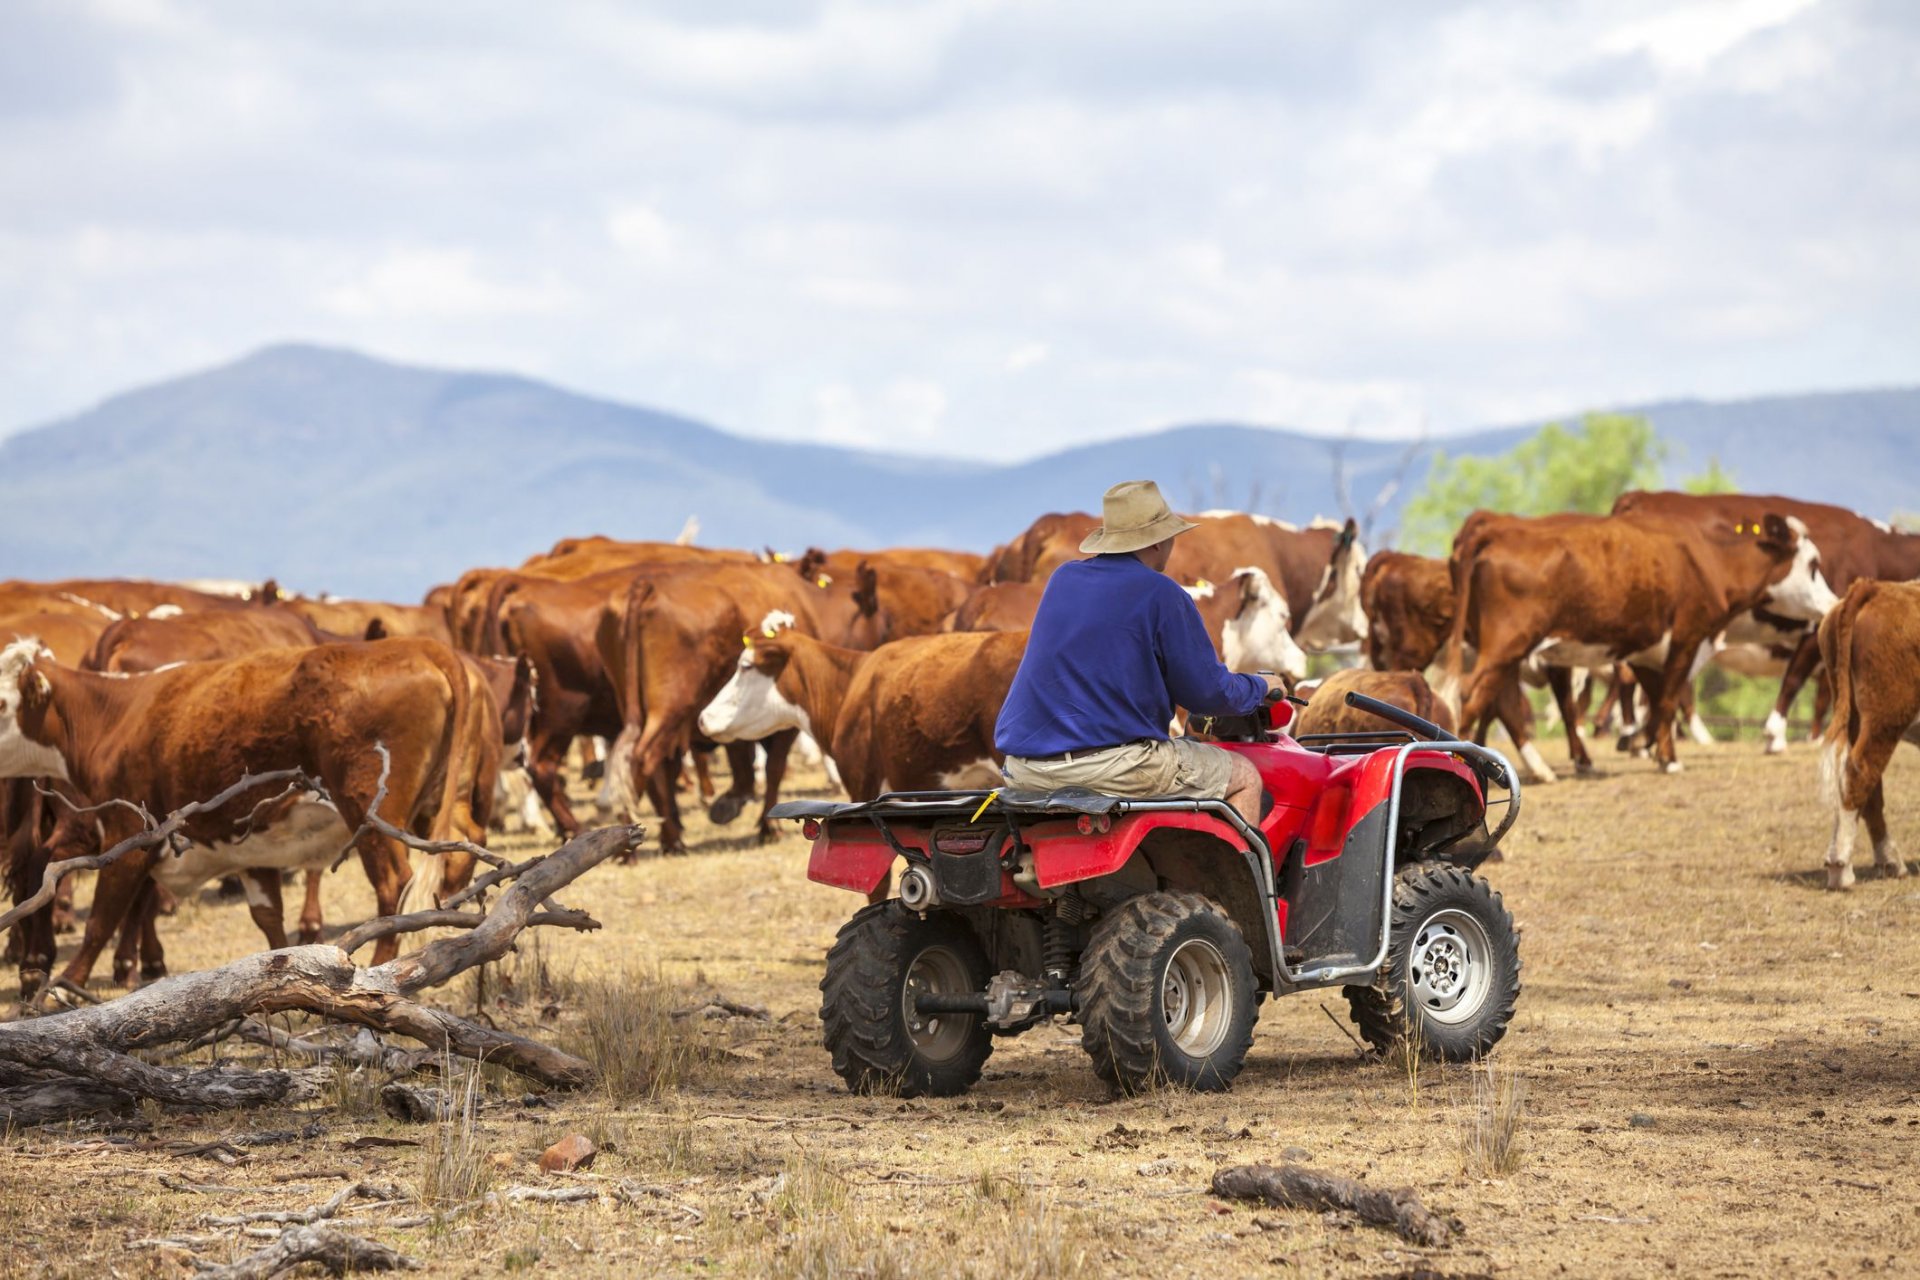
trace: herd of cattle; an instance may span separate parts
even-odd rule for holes
[[[1077,555],[1095,516],[1052,513],[988,556],[942,550],[810,551],[799,558],[596,537],[566,540],[515,568],[474,569],[415,605],[283,597],[274,586],[110,580],[0,583],[0,824],[14,900],[38,890],[49,862],[110,847],[155,817],[213,797],[247,775],[296,769],[317,787],[258,787],[193,817],[171,847],[134,852],[101,870],[82,938],[58,981],[81,988],[111,942],[116,981],[165,973],[155,922],[169,901],[216,877],[237,875],[269,946],[286,945],[282,876],[306,873],[299,939],[320,937],[320,876],[356,852],[383,914],[464,888],[474,859],[456,847],[510,821],[578,832],[563,773],[574,760],[605,773],[597,805],[608,817],[651,802],[663,851],[681,850],[680,773],[689,758],[715,821],[730,822],[753,797],[763,755],[761,836],[796,743],[819,752],[850,797],[997,783],[993,728],[1049,573]],[[1355,687],[1481,737],[1498,719],[1536,782],[1553,779],[1535,744],[1525,682],[1550,686],[1576,769],[1592,766],[1581,731],[1584,693],[1606,682],[1623,738],[1676,772],[1675,722],[1689,715],[1692,681],[1707,662],[1783,678],[1765,749],[1785,750],[1785,714],[1800,686],[1820,671],[1835,822],[1828,883],[1850,885],[1855,818],[1866,820],[1878,867],[1905,874],[1885,821],[1880,775],[1899,740],[1920,741],[1920,584],[1920,539],[1831,506],[1770,497],[1629,493],[1609,516],[1471,516],[1445,559],[1364,550],[1352,521],[1301,528],[1245,512],[1205,512],[1177,543],[1167,571],[1187,588],[1228,665],[1305,678],[1308,654],[1362,647],[1371,669],[1341,672],[1301,717],[1298,733],[1353,727],[1334,694]],[[27,996],[47,982],[71,903],[66,892],[16,926],[8,942]],[[374,809],[385,822],[455,851],[423,854],[366,820]],[[716,796],[707,761],[724,749],[732,781]]]

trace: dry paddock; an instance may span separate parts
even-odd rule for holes
[[[602,1094],[527,1100],[509,1081],[490,1078],[474,1141],[494,1187],[588,1185],[606,1194],[585,1205],[511,1204],[405,1230],[384,1226],[409,1206],[355,1211],[360,1231],[424,1260],[429,1275],[493,1274],[535,1267],[585,1275],[895,1275],[1758,1276],[1920,1272],[1920,1096],[1920,882],[1865,879],[1850,895],[1823,892],[1817,871],[1829,835],[1808,747],[1771,760],[1744,744],[1690,750],[1682,777],[1609,755],[1603,776],[1536,790],[1493,880],[1524,930],[1521,1012],[1494,1061],[1526,1090],[1515,1167],[1493,1177],[1462,1154],[1478,1114],[1471,1068],[1366,1060],[1347,1037],[1337,992],[1268,1004],[1247,1069],[1231,1094],[1109,1100],[1088,1071],[1071,1029],[1047,1026],[999,1046],[979,1087],[966,1098],[907,1102],[847,1096],[817,1043],[816,990],[824,950],[855,899],[807,884],[798,833],[763,849],[694,821],[692,855],[602,868],[567,896],[600,914],[605,933],[557,937],[492,980],[483,999],[500,1023],[578,1037],[586,1009],[624,969],[664,977],[668,1004],[694,1006],[714,991],[772,1016],[665,1020],[698,1051],[676,1087],[621,1103]],[[224,1261],[253,1246],[202,1216],[319,1204],[349,1176],[424,1188],[430,1146],[349,1147],[367,1135],[426,1141],[431,1135],[383,1117],[348,1080],[327,1105],[240,1117],[146,1117],[150,1130],[10,1132],[0,1155],[0,1275],[192,1275],[192,1254],[133,1241],[193,1237],[203,1258]],[[1464,1227],[1454,1248],[1430,1253],[1333,1215],[1224,1205],[1205,1192],[1215,1167],[1285,1156],[1375,1183],[1407,1186]],[[213,965],[251,945],[245,908],[208,899],[184,904],[165,932],[175,968]],[[575,1130],[609,1144],[587,1175],[544,1180],[532,1164],[545,1145]],[[240,1131],[297,1128],[316,1120],[323,1131],[297,1142],[193,1156],[180,1150]],[[1891,773],[1894,832],[1920,845],[1906,783],[1915,769],[1904,752]],[[334,876],[329,918],[356,920],[370,905],[363,883]],[[445,997],[471,1010],[476,988],[464,983]]]

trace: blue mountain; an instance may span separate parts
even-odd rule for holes
[[[902,456],[737,436],[674,414],[584,396],[523,377],[408,367],[341,350],[281,344],[223,367],[119,395],[86,413],[0,439],[0,577],[44,578],[85,575],[274,577],[297,589],[408,599],[476,564],[510,564],[566,535],[596,532],[631,538],[670,538],[697,515],[703,544],[757,547],[936,545],[984,550],[1020,531],[1038,512],[1086,508],[1115,478],[1157,476],[1176,505],[1248,507],[1298,520],[1342,513],[1335,456],[1352,506],[1365,510],[1398,478],[1379,510],[1383,529],[1428,466],[1405,442],[1350,441],[1238,424],[1199,424],[1089,445],[1013,466]],[[1920,509],[1920,388],[1639,406],[1671,446],[1670,471],[1679,477],[1718,457],[1745,487],[1835,502],[1880,516]],[[1445,439],[1448,452],[1482,454],[1507,449],[1534,428],[1521,425]]]

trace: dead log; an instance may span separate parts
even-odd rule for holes
[[[409,997],[505,954],[523,929],[557,913],[575,928],[574,914],[538,910],[551,895],[594,866],[636,848],[645,833],[638,827],[609,827],[584,833],[551,854],[532,862],[469,931],[378,966],[358,969],[344,950],[330,945],[297,946],[250,956],[213,970],[172,976],[111,1002],[0,1025],[0,1080],[38,1080],[24,1090],[8,1090],[0,1116],[18,1123],[45,1123],[62,1100],[86,1103],[89,1113],[118,1093],[127,1103],[140,1097],[198,1109],[227,1109],[281,1103],[313,1095],[330,1073],[325,1067],[286,1071],[187,1070],[154,1065],[133,1054],[194,1039],[234,1021],[296,1010],[410,1037],[441,1053],[494,1062],[548,1085],[577,1088],[595,1078],[588,1062],[536,1041],[478,1025]]]
[[[1429,1248],[1444,1248],[1451,1240],[1455,1226],[1427,1211],[1411,1188],[1379,1189],[1351,1179],[1292,1164],[1277,1167],[1259,1164],[1225,1168],[1216,1172],[1211,1183],[1212,1193],[1225,1198],[1259,1200],[1276,1207],[1351,1212],[1367,1224],[1391,1229],[1408,1241]]]
[[[266,1280],[302,1263],[318,1262],[335,1275],[364,1271],[418,1270],[423,1264],[383,1245],[322,1226],[302,1225],[289,1227],[268,1247],[230,1264],[203,1269],[198,1275],[216,1280]]]

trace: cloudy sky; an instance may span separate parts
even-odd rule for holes
[[[1632,400],[1920,383],[1920,6],[1901,0],[1605,0],[1599,3],[956,0],[396,4],[386,0],[0,0],[0,431],[50,420],[120,390],[298,338],[405,360],[513,370],[761,434],[1006,458],[1177,422],[1223,419],[1371,433],[1454,429]]]

